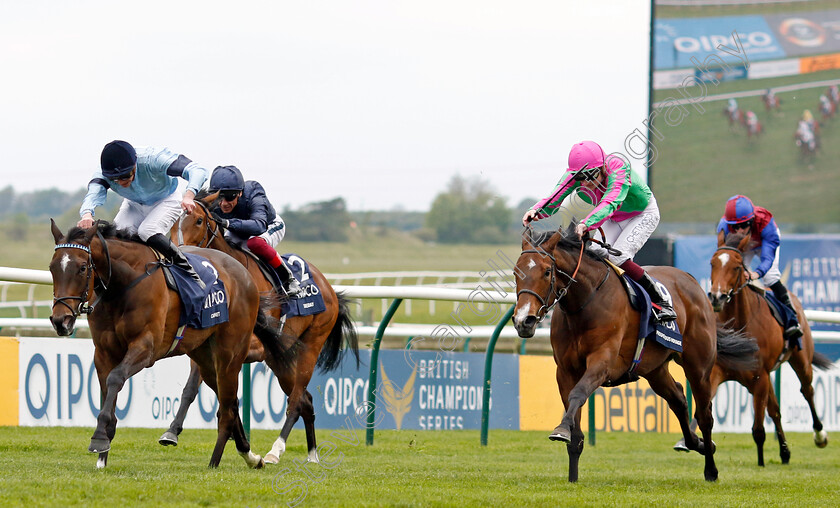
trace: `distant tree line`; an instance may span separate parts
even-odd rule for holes
[[[399,210],[349,212],[344,198],[338,197],[331,200],[311,203],[295,209],[287,207],[280,213],[288,227],[287,238],[291,240],[323,242],[347,242],[353,230],[372,235],[387,235],[389,231],[399,231],[411,234],[425,241],[435,241],[443,243],[506,243],[521,227],[518,218],[535,200],[525,200],[511,210],[503,198],[483,179],[455,176],[433,202],[429,212],[410,212]],[[70,193],[56,188],[22,193],[16,193],[10,185],[0,191],[0,220],[7,224],[7,236],[24,238],[29,224],[55,218],[60,227],[66,228],[78,221],[78,211],[86,191],[83,187]],[[97,210],[97,217],[112,219],[118,210],[122,199],[110,191],[106,204]]]

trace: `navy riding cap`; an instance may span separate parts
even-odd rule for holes
[[[244,179],[239,169],[234,166],[219,166],[214,169],[210,181],[209,185],[211,192],[229,190],[233,190],[240,191],[244,189]]]
[[[135,150],[132,145],[125,141],[115,140],[105,145],[101,155],[101,168],[103,176],[110,179],[116,179],[122,176],[129,174],[136,164],[137,159]]]

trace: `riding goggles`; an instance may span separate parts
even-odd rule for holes
[[[578,171],[574,176],[574,180],[578,182],[585,181],[595,181],[600,173],[601,168],[599,166],[594,168],[585,168]]]
[[[234,190],[224,190],[219,193],[220,198],[225,201],[230,202],[234,201],[239,195],[240,191]]]

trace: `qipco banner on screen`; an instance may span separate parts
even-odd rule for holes
[[[353,356],[346,353],[339,368],[329,373],[316,372],[308,387],[312,394],[319,428],[338,428],[350,426],[364,427],[368,412],[373,408],[376,429],[422,429],[435,430],[480,428],[485,356],[475,353],[399,351],[380,351],[376,403],[367,403],[370,351],[360,351],[361,365],[357,370]],[[19,424],[33,426],[95,426],[100,406],[99,382],[93,362],[94,347],[91,341],[83,339],[21,338],[19,348]],[[167,428],[180,407],[182,392],[190,371],[189,358],[181,356],[158,361],[153,367],[141,371],[127,381],[117,399],[116,415],[121,426]],[[491,402],[491,428],[519,429],[519,383],[518,358],[513,355],[496,355],[493,363],[494,375]],[[279,430],[286,421],[286,397],[272,372],[263,363],[251,364],[250,380],[252,389],[251,428]],[[184,428],[216,428],[217,396],[203,383],[197,397],[187,413]],[[239,395],[241,401],[242,379],[240,374]]]
[[[782,233],[779,261],[779,266],[782,276],[781,281],[799,298],[805,309],[840,312],[840,235],[786,235]],[[674,262],[676,267],[688,272],[698,280],[707,292],[710,287],[710,260],[717,247],[717,237],[709,236],[690,236],[678,238],[674,245]],[[814,330],[837,330],[839,325],[817,322],[811,324]],[[753,260],[753,268],[758,265],[759,260],[757,255]]]

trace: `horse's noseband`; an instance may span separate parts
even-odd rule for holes
[[[534,296],[540,302],[541,306],[537,313],[538,322],[541,322],[552,308],[568,293],[568,288],[575,280],[569,275],[557,268],[555,259],[552,255],[540,250],[525,250],[521,253],[537,253],[548,257],[552,262],[551,277],[548,294],[544,297],[532,290],[528,289],[522,289],[517,292],[517,301],[522,294],[529,294]],[[559,273],[569,279],[569,283],[565,286],[557,290],[555,273]],[[553,297],[553,301],[549,304],[549,300]]]

